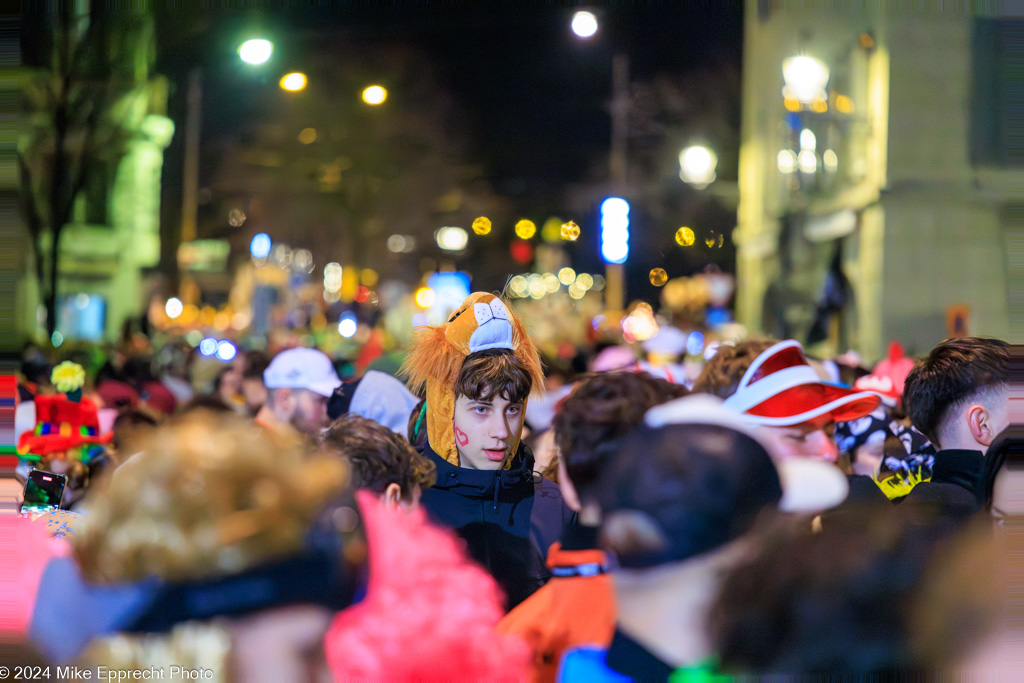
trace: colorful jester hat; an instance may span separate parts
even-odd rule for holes
[[[21,459],[32,461],[47,461],[54,457],[68,457],[64,454],[73,449],[82,448],[76,459],[87,463],[96,452],[102,452],[102,445],[109,442],[112,434],[100,435],[97,406],[92,400],[82,398],[81,388],[85,379],[85,373],[80,365],[67,361],[54,368],[51,381],[63,394],[37,396],[34,401],[36,410],[36,427],[19,435],[17,451]]]
[[[418,327],[414,333],[411,349],[401,371],[416,394],[426,388],[428,442],[438,455],[455,465],[459,466],[459,457],[453,434],[455,387],[465,358],[472,353],[493,349],[507,349],[530,375],[534,389],[543,388],[543,373],[539,354],[521,322],[499,297],[489,293],[477,292],[470,295],[443,325]],[[516,434],[512,452],[518,449],[520,434]]]

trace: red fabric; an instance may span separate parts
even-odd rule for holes
[[[172,415],[176,409],[177,401],[173,394],[160,382],[152,381],[143,384],[143,400],[147,406],[165,415]]]
[[[138,406],[139,398],[138,393],[128,384],[115,380],[108,379],[100,383],[95,392],[101,397],[105,407],[117,408],[128,407],[134,408]]]
[[[752,385],[759,380],[778,371],[792,367],[805,366],[809,365],[799,348],[786,348],[773,353],[772,356],[765,360],[752,375],[746,386]]]
[[[751,415],[770,418],[800,416],[833,401],[852,396],[854,392],[839,386],[824,384],[807,384],[786,389],[745,412]],[[874,395],[854,400],[835,408],[831,411],[832,419],[838,422],[844,422],[857,419],[871,413],[880,404],[880,399]]]
[[[62,394],[39,396],[35,398],[37,425],[46,423],[51,426],[53,433],[36,435],[33,431],[26,431],[18,437],[17,451],[22,454],[46,455],[66,450],[85,444],[104,444],[110,441],[111,434],[87,436],[81,434],[81,427],[87,427],[99,431],[97,407],[91,400],[83,398],[79,403],[72,401]],[[65,435],[60,434],[61,425],[69,425],[70,433]]]
[[[526,644],[517,638],[497,634],[494,629],[502,615],[502,595],[492,577],[466,557],[462,544],[451,531],[430,525],[422,508],[406,514],[401,508],[383,505],[370,492],[358,492],[369,548],[369,584],[365,600],[337,614],[323,642],[327,661],[336,680],[523,680],[527,675],[530,655]]]
[[[561,659],[565,652],[576,647],[588,645],[606,648],[610,643],[615,630],[616,612],[612,578],[608,573],[586,577],[554,577],[544,586],[508,614],[498,626],[498,633],[522,636],[531,647],[534,655],[530,679],[536,682],[551,682],[556,680]],[[599,550],[562,550],[559,543],[555,543],[549,548],[548,567],[567,567],[593,563],[607,565],[608,559],[604,552]]]

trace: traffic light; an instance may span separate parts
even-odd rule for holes
[[[617,197],[609,197],[603,201],[600,208],[601,212],[601,254],[605,262],[613,264],[622,264],[627,260],[629,252],[629,216],[630,206],[624,199]]]

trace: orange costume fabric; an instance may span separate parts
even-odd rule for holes
[[[530,680],[537,682],[555,682],[563,654],[573,648],[585,645],[608,647],[615,631],[616,613],[612,576],[609,572],[588,576],[553,576],[548,583],[506,615],[498,625],[498,633],[506,635],[518,635],[525,639],[535,653]],[[547,564],[557,575],[557,568],[575,568],[586,565],[607,567],[608,559],[604,552],[596,549],[578,550],[562,550],[560,543],[553,543],[549,551]]]
[[[538,352],[518,316],[498,297],[490,293],[478,292],[470,295],[442,326],[420,326],[415,330],[411,347],[400,372],[407,380],[411,390],[418,395],[425,389],[427,433],[430,445],[439,456],[456,466],[460,464],[452,426],[456,398],[455,387],[464,360],[472,352],[502,347],[513,353],[520,364],[531,376],[534,390],[538,392],[544,385],[543,369]],[[513,454],[517,452],[519,440],[518,434],[510,450]],[[506,470],[511,464],[510,458],[505,464]]]

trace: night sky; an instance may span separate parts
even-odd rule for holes
[[[740,71],[742,43],[742,12],[739,3],[711,8],[697,4],[680,7],[612,7],[595,10],[602,25],[597,35],[584,41],[568,29],[574,8],[546,7],[525,9],[467,8],[338,9],[320,7],[306,10],[185,14],[177,11],[158,14],[158,70],[177,82],[169,103],[170,115],[179,121],[184,105],[184,77],[193,66],[203,66],[207,83],[220,81],[218,87],[204,90],[203,144],[221,135],[231,135],[239,116],[251,116],[239,61],[235,50],[245,33],[263,33],[275,42],[275,67],[263,79],[272,94],[281,71],[301,68],[310,51],[331,49],[332,41],[355,40],[382,46],[399,45],[416,49],[432,61],[439,85],[452,97],[470,141],[466,156],[482,166],[495,191],[528,208],[531,202],[556,206],[567,185],[600,178],[606,172],[610,133],[611,60],[616,51],[629,55],[631,79],[645,82],[659,75],[681,76],[712,63],[728,63]],[[180,178],[181,135],[176,135],[165,164],[165,202],[181,195],[174,179]],[[735,172],[735,159],[722,159],[720,178]]]

